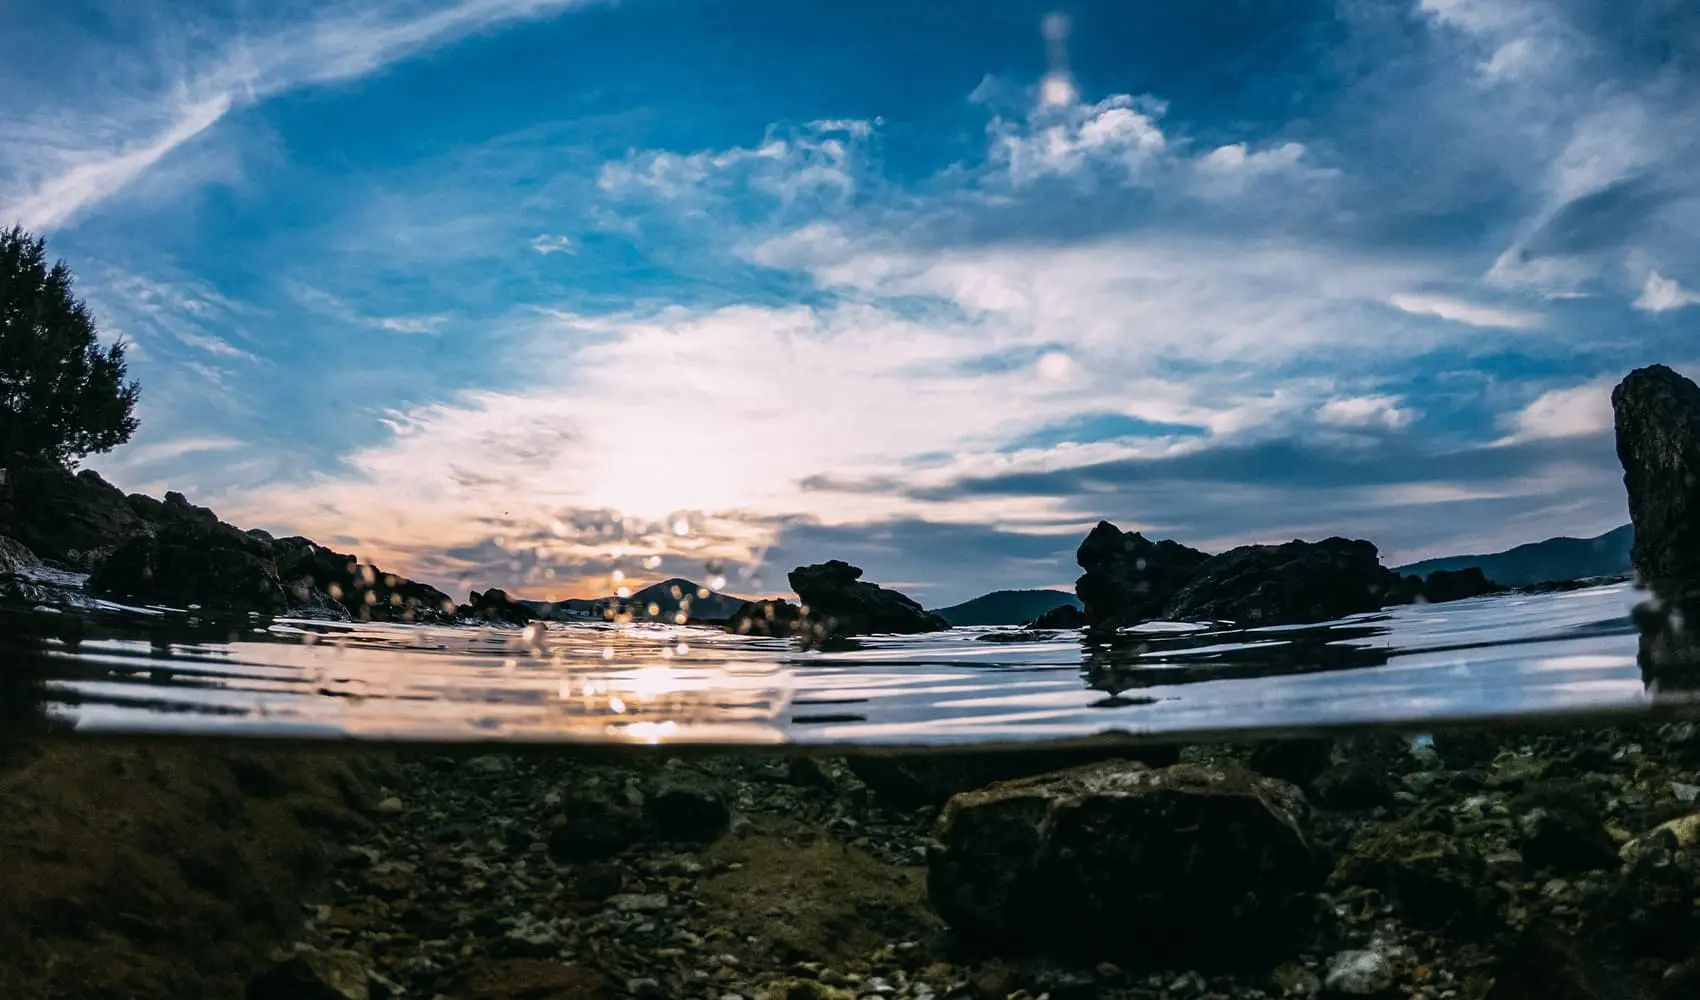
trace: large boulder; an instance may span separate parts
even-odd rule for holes
[[[788,581],[801,602],[803,615],[821,624],[827,632],[836,635],[857,635],[877,633],[898,633],[907,634],[946,630],[950,627],[946,621],[901,593],[861,580],[863,570],[839,560],[799,567],[788,573]]]
[[[1133,625],[1159,617],[1168,603],[1209,555],[1170,540],[1152,541],[1137,532],[1124,532],[1108,521],[1100,521],[1078,548],[1076,558],[1084,573],[1076,582],[1076,593],[1083,605],[1086,624],[1101,627]]]
[[[1127,745],[1108,743],[1033,751],[1029,748],[1000,750],[911,753],[885,752],[856,754],[846,759],[847,767],[880,800],[900,810],[943,807],[953,796],[1001,782],[1109,760],[1133,761],[1149,766],[1165,766],[1179,762],[1179,747],[1171,744]]]
[[[1331,537],[1315,543],[1296,540],[1285,544],[1243,546],[1215,556],[1200,565],[1164,608],[1163,617],[1176,620],[1228,620],[1248,625],[1269,625],[1321,621],[1381,608],[1402,583],[1399,576],[1381,565],[1376,547],[1368,541]]]
[[[1300,823],[1305,808],[1301,793],[1290,785],[1242,770],[1185,764],[1155,770],[1130,762],[1113,761],[996,785],[954,797],[942,813],[928,867],[928,890],[934,907],[967,945],[999,949],[1025,947],[1135,965],[1226,964],[1265,957],[1261,950],[1281,948],[1308,926],[1313,893],[1323,872]]]

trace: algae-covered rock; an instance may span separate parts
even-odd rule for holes
[[[1409,830],[1388,826],[1367,828],[1354,838],[1336,867],[1329,884],[1337,887],[1356,886],[1378,889],[1390,899],[1398,912],[1417,925],[1437,926],[1458,923],[1465,927],[1476,926],[1490,918],[1498,902],[1495,891],[1484,877],[1485,866],[1479,853],[1469,841],[1430,830]]]
[[[1303,796],[1292,786],[1236,768],[1182,764],[1156,770],[1131,762],[1113,761],[996,785],[952,798],[941,816],[928,867],[928,892],[935,908],[961,939],[973,944],[998,947],[1036,947],[1140,963],[1187,961],[1229,964],[1285,942],[1307,925],[1311,891],[1319,880],[1316,858],[1302,828]]]

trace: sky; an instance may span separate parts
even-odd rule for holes
[[[1243,0],[1221,4],[685,0],[20,0],[0,12],[0,222],[21,222],[69,263],[105,337],[125,340],[142,394],[133,442],[84,463],[130,492],[180,490],[235,524],[310,537],[457,593],[494,584],[534,597],[592,596],[678,574],[744,594],[782,593],[792,565],[841,557],[934,607],[1004,587],[1070,587],[1075,545],[1099,518],[1206,549],[1342,534],[1376,541],[1387,564],[1608,530],[1628,520],[1611,434],[1610,387],[1632,367],[1656,361],[1700,373],[1700,7],[1683,0]]]

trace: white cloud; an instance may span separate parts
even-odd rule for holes
[[[1506,444],[1539,439],[1585,436],[1610,431],[1615,423],[1610,397],[1616,378],[1609,377],[1591,381],[1571,388],[1550,390],[1540,395],[1522,409],[1507,416],[1505,420],[1510,435],[1499,443]]]
[[[1143,167],[1165,151],[1166,138],[1156,123],[1163,106],[1146,98],[1136,102],[1130,95],[1114,95],[1095,104],[1053,103],[1049,93],[1026,121],[1012,122],[998,117],[989,127],[992,143],[991,160],[1006,167],[1010,181],[1018,187],[1044,177],[1078,175],[1094,162],[1113,163],[1121,168],[1129,180],[1136,178]]]
[[[557,12],[585,0],[455,0],[427,9],[391,1],[377,6],[344,4],[318,19],[245,24],[233,33],[222,34],[209,25],[185,25],[179,30],[202,48],[211,36],[217,55],[204,64],[136,65],[133,51],[123,53],[124,65],[110,65],[111,52],[96,53],[94,79],[123,79],[117,92],[93,94],[73,86],[65,106],[12,110],[0,118],[0,129],[24,137],[0,143],[0,218],[16,220],[34,231],[63,225],[88,208],[112,197],[173,151],[206,132],[236,107],[305,85],[346,81],[503,23]]]
[[[1445,295],[1426,293],[1399,293],[1388,298],[1388,304],[1399,310],[1416,315],[1428,315],[1476,327],[1530,330],[1540,327],[1540,317],[1530,312],[1479,305]]]
[[[530,248],[537,253],[545,256],[556,253],[574,254],[578,251],[573,240],[567,236],[542,234],[534,238],[529,244]]]
[[[448,319],[444,316],[398,316],[396,317],[380,317],[370,320],[371,324],[386,331],[405,334],[435,334]]]
[[[1656,270],[1648,274],[1640,295],[1633,303],[1634,308],[1655,313],[1678,309],[1693,305],[1700,304],[1700,293],[1682,287],[1676,280],[1664,278]]]
[[[604,164],[598,176],[598,188],[610,194],[628,197],[638,195],[669,201],[681,201],[735,188],[758,189],[787,205],[807,195],[845,196],[856,190],[859,148],[872,133],[875,122],[835,119],[812,122],[783,136],[772,129],[759,145],[682,154],[664,150],[633,151],[622,161]]]
[[[1323,403],[1318,412],[1318,419],[1327,425],[1349,428],[1374,428],[1396,430],[1408,426],[1417,414],[1403,405],[1404,399],[1390,394],[1333,398]]]

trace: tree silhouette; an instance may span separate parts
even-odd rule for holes
[[[127,441],[138,425],[133,413],[139,387],[126,379],[125,347],[121,342],[101,347],[93,319],[84,304],[73,296],[71,271],[62,260],[48,267],[44,240],[16,226],[0,232],[0,464],[14,457],[45,457],[62,464],[88,454],[103,452]]]

